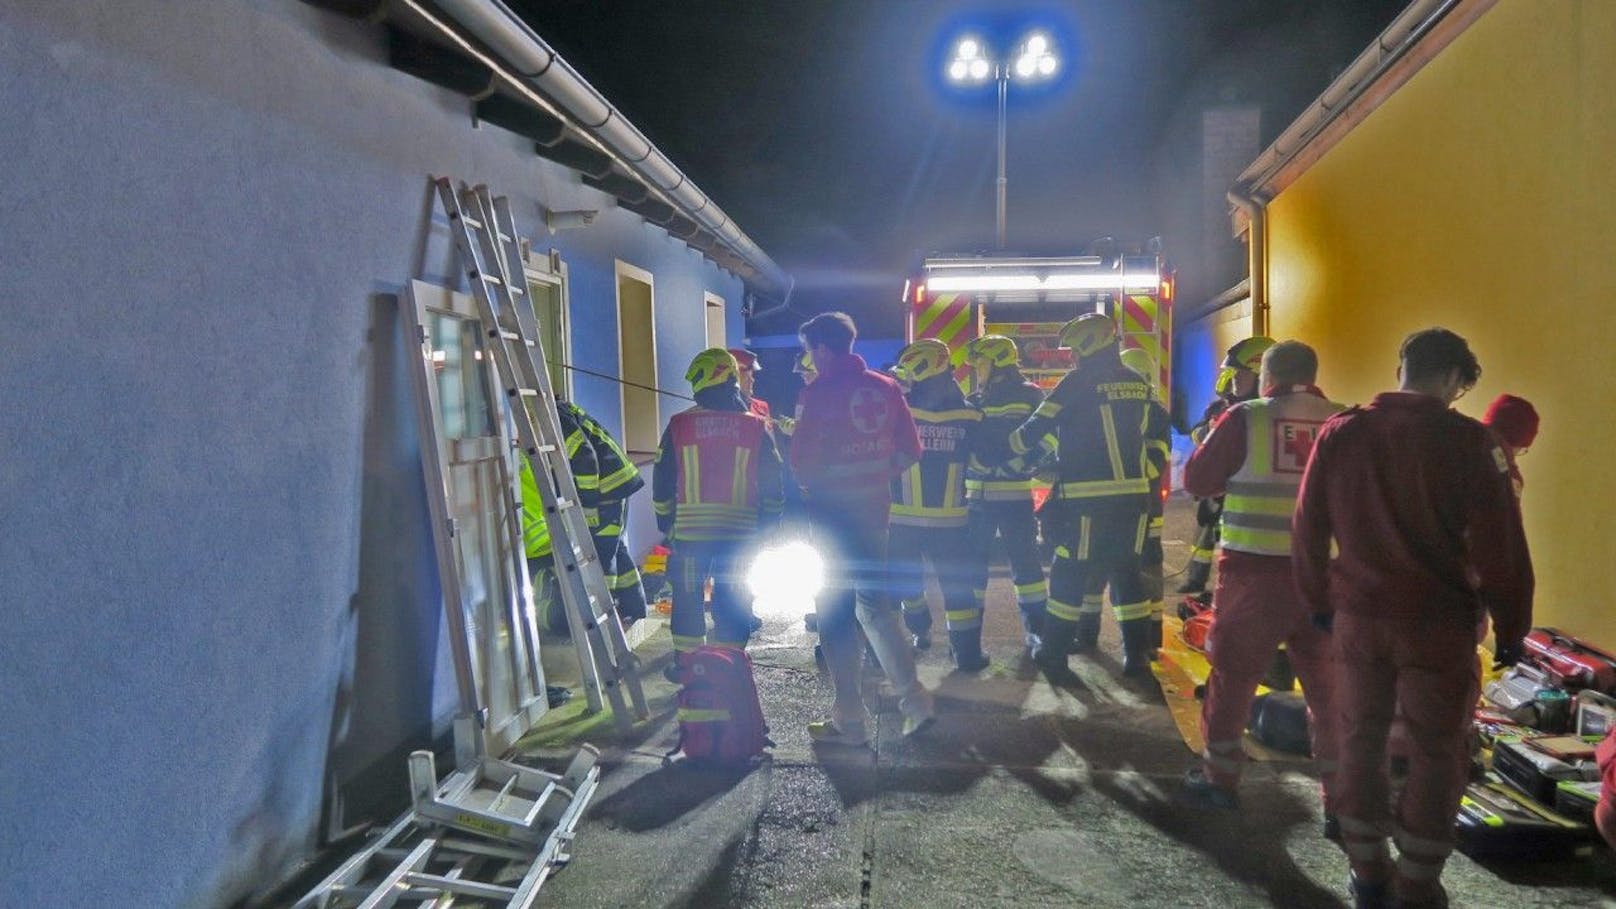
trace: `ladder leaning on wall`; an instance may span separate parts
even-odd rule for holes
[[[487,712],[477,702],[475,679],[464,672],[462,700],[471,714],[455,722],[457,769],[439,784],[433,753],[419,750],[408,758],[412,808],[294,905],[294,909],[365,909],[425,901],[446,905],[459,896],[514,909],[531,908],[546,877],[568,859],[565,849],[599,780],[598,750],[583,745],[561,775],[488,757],[479,723]],[[529,303],[518,241],[507,199],[493,197],[485,185],[459,191],[448,177],[434,180],[477,303],[489,350],[507,395],[518,442],[531,462],[550,532],[558,582],[582,668],[591,709],[600,710],[608,700],[620,729],[648,716],[635,657],[627,641],[596,553],[568,460],[535,313]]]

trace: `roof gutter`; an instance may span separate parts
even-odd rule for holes
[[[1269,331],[1267,204],[1316,162],[1494,4],[1498,0],[1414,0],[1350,66],[1242,172],[1226,197],[1233,208],[1233,232],[1247,235],[1249,284],[1254,334],[1265,334]]]
[[[709,198],[680,169],[500,0],[436,0],[431,5],[417,0],[395,0],[460,50],[489,68],[512,91],[553,116],[574,126],[592,145],[643,182],[654,195],[710,232],[754,273],[753,282],[761,290],[778,297],[790,288],[786,273]],[[468,41],[462,30],[477,41]]]
[[[1270,200],[1327,152],[1478,18],[1496,4],[1497,0],[1414,0],[1324,91],[1237,179],[1235,193],[1250,199],[1260,196]],[[1236,214],[1236,233],[1244,228]]]

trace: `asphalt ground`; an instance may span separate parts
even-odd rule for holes
[[[953,676],[945,645],[920,656],[921,677],[938,694],[939,722],[916,740],[901,740],[895,699],[876,674],[866,673],[866,700],[878,716],[872,748],[815,747],[804,725],[827,714],[831,697],[799,614],[769,616],[750,646],[763,707],[777,746],[756,766],[725,771],[662,760],[677,739],[672,685],[661,678],[671,644],[664,627],[640,645],[653,718],[622,739],[605,716],[585,716],[577,704],[552,712],[523,745],[524,759],[543,762],[584,741],[602,748],[603,782],[575,838],[571,863],[543,886],[542,904],[571,907],[1222,907],[1328,907],[1348,905],[1345,860],[1335,845],[1323,839],[1316,780],[1302,763],[1254,763],[1245,775],[1238,813],[1200,813],[1175,804],[1174,788],[1194,758],[1177,733],[1158,690],[1120,682],[1120,640],[1108,616],[1099,655],[1071,660],[1087,691],[1052,690],[1025,662],[1010,580],[999,570],[989,590],[984,638],[993,665],[978,676]],[[1552,862],[1480,864],[1456,853],[1443,878],[1456,907],[1616,907],[1616,860],[1601,847],[1592,856]],[[1169,573],[1184,566],[1193,529],[1193,507],[1177,497],[1169,505],[1165,543]],[[937,638],[942,639],[940,605],[932,594]]]

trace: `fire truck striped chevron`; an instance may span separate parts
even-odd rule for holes
[[[1158,393],[1165,399],[1170,388],[1170,360],[1163,352],[1170,350],[1168,335],[1171,320],[1158,320],[1159,302],[1150,295],[1129,294],[1124,297],[1120,309],[1120,324],[1125,348],[1140,347],[1151,355],[1158,365],[1159,379]]]
[[[968,295],[943,293],[935,295],[914,312],[912,339],[935,338],[954,348],[975,334],[966,330],[973,327],[971,299]]]

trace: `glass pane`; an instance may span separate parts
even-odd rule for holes
[[[530,280],[529,285],[534,308],[552,387],[558,395],[566,396],[565,371],[562,365],[565,355],[562,332],[561,285],[543,280]]]
[[[495,435],[480,334],[476,329],[476,322],[447,313],[434,311],[430,313],[431,354],[433,371],[437,384],[441,420],[445,437],[450,440]]]

